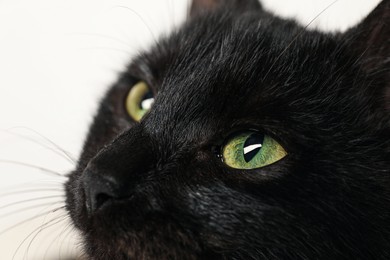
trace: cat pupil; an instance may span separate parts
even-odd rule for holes
[[[140,104],[140,108],[144,110],[149,110],[151,107],[154,101],[154,97],[152,91],[149,91],[142,99],[141,103]]]
[[[244,155],[244,159],[247,163],[253,159],[258,153],[261,149],[264,139],[264,135],[256,133],[255,133],[251,135],[250,135],[245,142],[243,147],[244,147],[243,151]]]

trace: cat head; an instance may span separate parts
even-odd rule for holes
[[[260,259],[365,258],[389,256],[390,225],[389,120],[388,86],[389,78],[389,1],[384,1],[361,23],[345,33],[334,35],[305,30],[292,21],[280,19],[264,11],[256,1],[218,1],[196,0],[192,2],[191,15],[183,26],[134,59],[106,95],[91,127],[76,169],[70,175],[67,184],[67,208],[74,224],[82,233],[86,253],[93,259],[190,259],[210,257],[243,259],[252,258]]]

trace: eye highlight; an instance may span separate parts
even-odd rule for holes
[[[287,155],[287,153],[283,147],[275,140],[269,136],[255,131],[247,131],[245,132],[241,132],[230,138],[222,148],[222,158],[224,163],[229,166],[236,169],[253,169],[260,168],[278,161]]]
[[[152,91],[144,81],[140,81],[132,87],[127,96],[125,104],[128,114],[136,121],[140,121],[147,111],[149,111],[154,101],[154,96]]]

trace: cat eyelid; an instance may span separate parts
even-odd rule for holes
[[[158,84],[156,79],[149,70],[150,69],[144,69],[148,66],[142,63],[138,64],[139,63],[134,63],[132,64],[131,64],[127,72],[128,75],[135,80],[136,83],[141,81],[145,82],[153,93],[154,95],[158,93],[159,87],[158,89]]]
[[[131,79],[128,85],[128,89],[126,90],[130,90],[133,87],[138,83],[140,82],[144,82],[152,92],[154,96],[155,95],[158,93],[158,89],[156,88],[155,84],[154,84],[148,79],[147,79],[140,77],[132,75],[131,74]]]

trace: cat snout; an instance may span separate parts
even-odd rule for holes
[[[89,214],[93,214],[102,208],[122,199],[127,199],[132,196],[123,187],[119,181],[110,175],[100,173],[100,172],[92,167],[87,167],[83,174],[82,184],[84,189],[86,201],[86,207]]]

